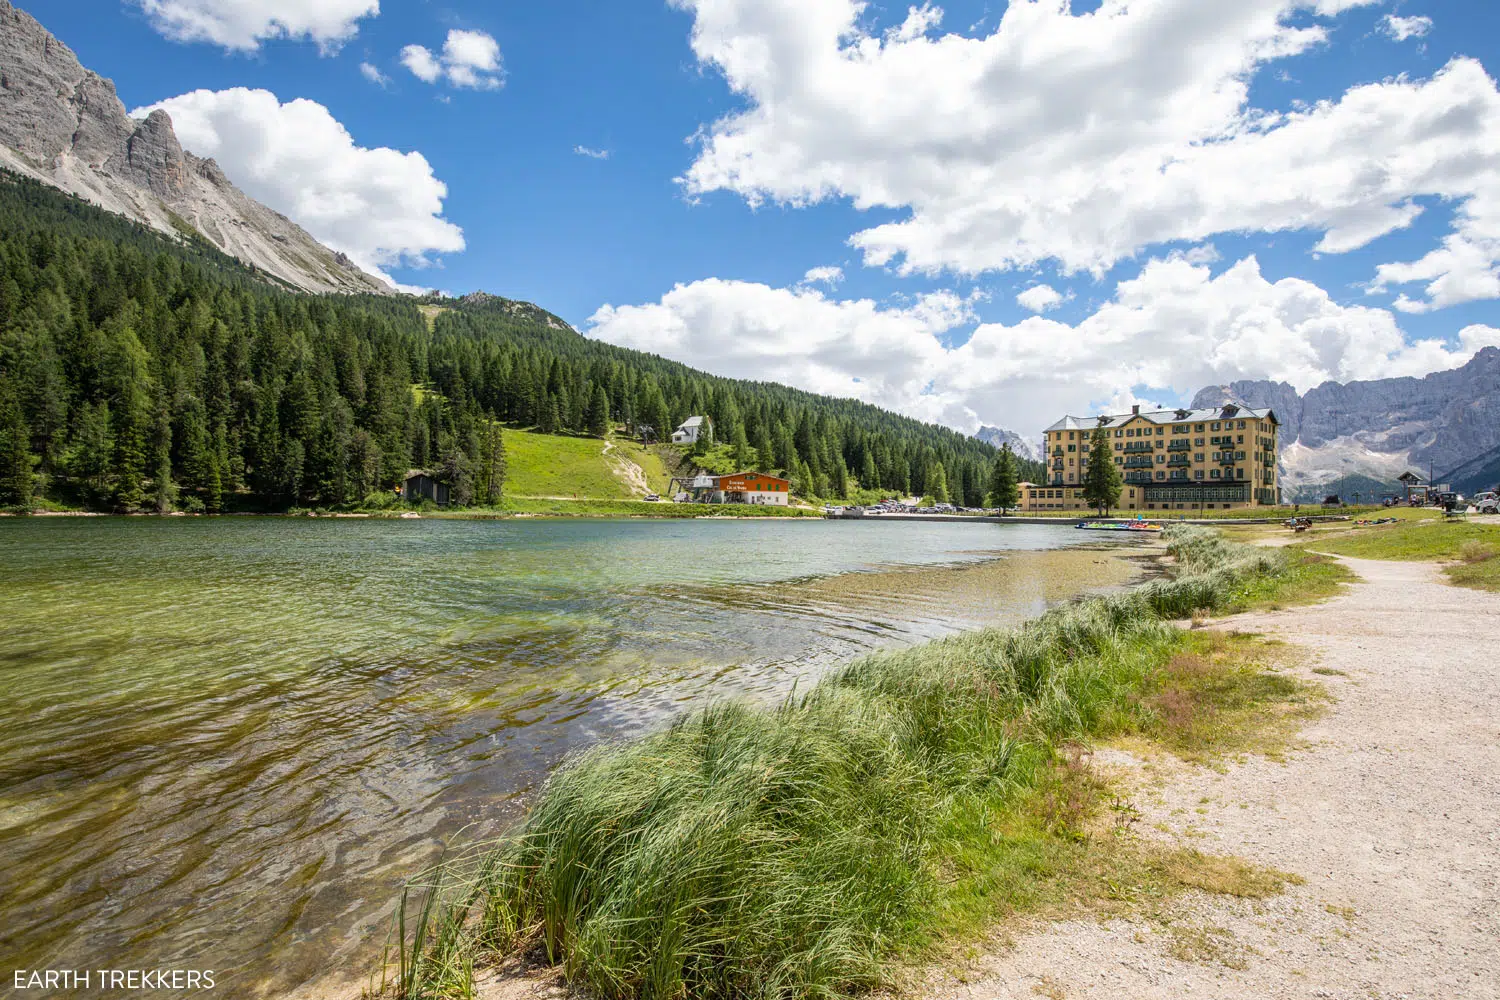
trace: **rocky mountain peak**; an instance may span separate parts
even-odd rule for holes
[[[1039,460],[1040,454],[1037,446],[1014,431],[997,427],[981,426],[973,436],[977,439],[998,448],[1008,444],[1014,454],[1022,458],[1033,461]]]
[[[177,238],[185,222],[226,253],[285,282],[312,292],[390,292],[386,284],[338,257],[295,224],[241,193],[213,160],[201,160],[182,148],[167,112],[156,110],[140,122],[129,118],[112,82],[83,67],[74,53],[33,18],[7,0],[0,0],[0,166],[39,180]]]
[[[1409,469],[1444,474],[1500,447],[1500,349],[1486,346],[1462,367],[1421,376],[1341,383],[1327,382],[1301,395],[1288,383],[1249,379],[1203,389],[1194,399],[1193,407],[1219,406],[1226,402],[1274,409],[1281,424],[1282,457],[1286,486],[1293,490],[1355,474],[1387,482]]]

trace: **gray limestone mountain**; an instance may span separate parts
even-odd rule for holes
[[[996,427],[982,426],[973,436],[977,439],[998,448],[1008,444],[1016,455],[1030,461],[1040,461],[1040,455],[1036,446],[1014,431]]]
[[[1274,409],[1282,425],[1283,486],[1291,493],[1351,476],[1365,476],[1388,483],[1407,470],[1441,477],[1458,472],[1500,449],[1500,348],[1486,347],[1461,368],[1414,377],[1340,383],[1327,382],[1301,395],[1285,382],[1243,381],[1202,389],[1193,400],[1193,407],[1211,407],[1229,403]]]
[[[0,0],[0,166],[56,187],[172,236],[201,236],[226,253],[286,284],[311,292],[390,293],[388,284],[358,268],[345,256],[322,245],[293,222],[240,192],[212,159],[200,159],[181,147],[168,114],[158,109],[143,121],[130,119],[111,82],[84,68],[72,51],[29,15],[6,0]]]

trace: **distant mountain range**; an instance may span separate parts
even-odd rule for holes
[[[72,51],[29,15],[6,0],[0,0],[0,165],[56,187],[173,237],[203,237],[223,252],[292,287],[311,292],[390,293],[388,284],[358,268],[344,255],[324,247],[298,225],[240,192],[212,159],[203,160],[182,149],[168,114],[158,110],[142,121],[130,119],[111,82],[84,68]]]
[[[1290,498],[1307,499],[1339,480],[1389,484],[1407,470],[1449,482],[1466,493],[1492,486],[1500,475],[1500,349],[1487,346],[1462,367],[1421,377],[1323,384],[1302,395],[1284,382],[1242,381],[1202,389],[1193,400],[1193,407],[1212,407],[1229,403],[1274,409],[1282,425],[1282,485]]]
[[[973,435],[976,439],[998,448],[1008,444],[1015,454],[1030,461],[1040,461],[1041,457],[1036,446],[1020,435],[1013,431],[997,427],[983,426]]]

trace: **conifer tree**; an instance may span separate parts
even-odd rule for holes
[[[1005,511],[1018,505],[1018,493],[1015,457],[1010,448],[1009,444],[1005,444],[993,462],[988,485],[989,501],[990,505]]]
[[[946,472],[942,463],[936,462],[928,469],[925,486],[924,495],[931,496],[936,504],[943,504],[949,501]]]
[[[37,459],[29,450],[30,432],[18,400],[8,382],[0,383],[0,505],[26,507],[33,503],[34,473]]]
[[[596,385],[592,395],[592,401],[587,414],[588,432],[591,436],[602,438],[608,435],[610,411],[609,398],[603,385]]]
[[[1107,516],[1110,510],[1118,504],[1122,489],[1122,481],[1119,469],[1115,465],[1106,429],[1102,425],[1096,427],[1091,436],[1089,463],[1084,479],[1083,495],[1085,500],[1103,516]]]
[[[488,419],[480,433],[479,466],[477,488],[480,499],[488,506],[496,506],[501,502],[508,468],[502,428],[497,420]]]

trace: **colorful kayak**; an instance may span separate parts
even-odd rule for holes
[[[1079,530],[1135,532],[1160,532],[1164,530],[1162,525],[1141,521],[1143,522],[1111,523],[1100,523],[1080,522],[1076,526]]]

